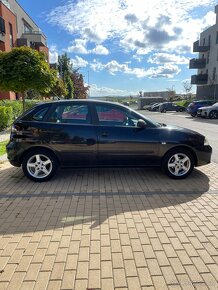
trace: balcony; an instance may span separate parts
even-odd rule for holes
[[[200,85],[206,85],[208,81],[208,74],[200,74],[196,75],[192,75],[191,78],[191,84]]]
[[[206,60],[207,59],[203,58],[198,59],[194,58],[190,60],[189,65],[189,69],[200,69],[205,68],[206,64]]]
[[[27,39],[29,43],[34,43],[38,45],[39,46],[46,46],[46,38],[42,32],[38,31],[33,31],[31,32],[27,32],[23,33],[21,38]]]
[[[199,40],[195,42],[194,41],[193,48],[193,52],[206,52],[210,50],[210,45],[201,45],[199,44]]]

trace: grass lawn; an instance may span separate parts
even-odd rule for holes
[[[0,156],[4,155],[6,152],[6,144],[8,143],[8,139],[7,141],[1,142],[0,143]]]

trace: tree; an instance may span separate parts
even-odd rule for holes
[[[183,84],[184,89],[186,94],[186,98],[190,99],[191,95],[192,86],[190,82],[188,81],[184,81]]]
[[[7,91],[11,91],[23,94],[23,109],[25,109],[25,100],[26,92],[31,89],[37,91],[41,93],[47,93],[55,82],[56,81],[55,74],[50,70],[49,65],[46,61],[45,54],[37,51],[28,47],[13,48],[11,52],[0,52],[0,90]]]
[[[57,79],[55,83],[54,83],[49,92],[44,95],[50,97],[51,95],[54,99],[54,97],[59,97],[63,96],[65,97],[68,93],[68,91],[65,85],[65,84],[62,79],[58,78]]]
[[[173,87],[175,86],[172,86],[172,88],[167,88],[168,94],[168,100],[171,102],[173,102],[175,98],[176,94],[176,92]]]
[[[83,75],[79,73],[78,69],[74,70],[73,71],[71,74],[71,78],[74,84],[74,98],[77,99],[86,99],[88,95],[89,86],[85,86],[84,84]]]
[[[58,56],[58,69],[60,78],[62,79],[65,85],[67,90],[67,94],[65,96],[66,99],[70,99],[73,98],[74,94],[74,86],[71,76],[73,70],[71,62],[66,53],[65,54]]]

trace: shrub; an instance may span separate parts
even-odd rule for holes
[[[12,124],[13,120],[13,112],[12,107],[0,106],[0,130],[2,130],[8,127]]]
[[[188,107],[188,105],[193,101],[187,100],[184,100],[176,102],[176,104],[181,106]]]

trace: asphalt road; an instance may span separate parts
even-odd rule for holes
[[[158,122],[174,125],[191,129],[192,130],[196,131],[206,136],[209,142],[213,149],[212,157],[212,161],[218,163],[218,119],[214,120],[209,119],[193,118],[186,113],[177,113],[171,112],[163,113],[155,112],[151,112],[143,110],[144,111],[137,111],[139,112],[152,119],[153,119]]]

